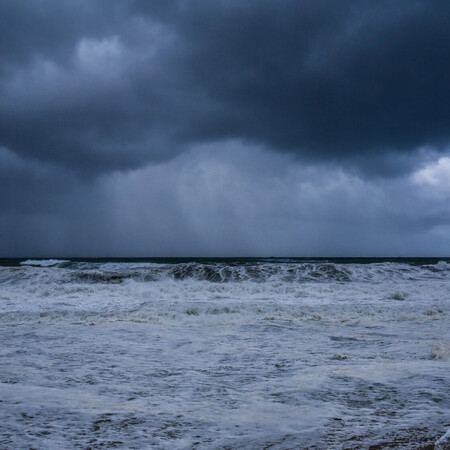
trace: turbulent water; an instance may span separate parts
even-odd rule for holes
[[[450,259],[355,260],[255,259],[193,259],[187,260],[151,259],[147,260],[0,260],[0,448],[168,448],[243,448],[378,449],[387,448],[424,449],[450,447],[450,345]]]

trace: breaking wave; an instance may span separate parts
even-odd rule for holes
[[[450,272],[450,264],[445,261],[438,261],[433,264],[420,264],[392,262],[379,262],[368,264],[313,261],[303,262],[284,260],[258,260],[250,262],[202,262],[194,261],[170,263],[144,262],[100,262],[47,259],[45,260],[28,260],[20,262],[19,266],[25,270],[42,270],[47,269],[66,282],[118,284],[128,280],[143,282],[151,282],[169,280],[188,280],[205,281],[213,283],[266,282],[300,283],[307,282],[373,282],[440,279],[448,279]],[[15,275],[21,279],[27,274],[15,269]],[[0,276],[0,282],[7,275],[3,272]],[[13,274],[9,273],[9,279]]]
[[[68,260],[50,259],[37,260],[30,259],[20,262],[21,265],[28,266],[50,267],[59,266],[60,266],[71,261]]]

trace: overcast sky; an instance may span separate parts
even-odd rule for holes
[[[0,256],[353,256],[450,255],[450,2],[446,0],[141,0],[0,0]]]

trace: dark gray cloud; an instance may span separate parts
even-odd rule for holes
[[[410,151],[424,145],[445,146],[449,140],[450,90],[448,79],[450,72],[450,5],[441,1],[422,1],[378,2],[358,1],[278,2],[222,2],[219,7],[211,5],[187,10],[176,22],[183,44],[180,52],[186,55],[184,67],[190,67],[195,84],[203,86],[209,96],[224,108],[188,129],[188,135],[196,139],[231,137],[240,137],[262,142],[276,149],[287,148],[313,157],[338,159],[344,156],[394,151]]]
[[[230,0],[208,1],[180,0],[130,1],[89,0],[5,0],[0,3],[0,255],[260,255],[380,255],[445,254],[450,250],[449,229],[450,175],[450,2],[442,0],[315,0]]]
[[[450,110],[450,4],[443,0],[400,0],[395,2],[355,0],[281,1],[227,1],[211,2],[177,1],[133,1],[123,2],[91,1],[62,2],[50,0],[16,2],[8,0],[0,4],[0,144],[23,156],[59,164],[89,176],[114,170],[137,168],[149,162],[169,158],[197,143],[234,139],[247,140],[278,151],[291,151],[309,160],[348,161],[355,165],[388,171],[379,158],[392,153],[411,153],[424,146],[438,150],[448,147]],[[364,164],[374,158],[378,164]]]
[[[291,155],[279,154],[237,142],[203,145],[168,161],[126,173],[118,172],[103,176],[88,184],[68,178],[65,189],[39,188],[36,180],[30,193],[29,186],[16,183],[14,198],[23,204],[18,208],[3,208],[0,212],[0,256],[193,256],[279,255],[320,256],[377,256],[447,255],[450,248],[450,158],[442,158],[415,172],[413,176],[365,180],[339,169],[316,165],[305,166]],[[16,176],[21,167],[26,169],[28,162],[16,161]]]

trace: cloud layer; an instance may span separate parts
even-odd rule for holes
[[[235,1],[205,2],[182,1],[113,3],[100,1],[57,2],[47,1],[2,2],[0,89],[0,144],[19,154],[60,164],[83,173],[98,173],[137,167],[147,162],[166,159],[194,144],[227,139],[240,139],[264,145],[275,151],[291,151],[314,160],[352,158],[356,161],[391,152],[413,152],[424,146],[445,147],[449,141],[450,97],[450,7],[447,2],[434,0],[389,2],[349,1]]]
[[[405,177],[366,180],[335,167],[302,164],[291,156],[276,153],[233,141],[219,144],[217,149],[205,144],[167,162],[125,173],[118,172],[100,177],[88,183],[64,175],[45,181],[48,168],[44,164],[25,186],[15,185],[17,203],[7,201],[2,204],[0,239],[2,255],[37,256],[84,256],[88,255],[117,256],[234,256],[238,255],[325,256],[381,256],[446,255],[450,245],[450,186],[450,159],[445,157]],[[16,160],[10,167],[12,177],[20,171],[29,175],[26,161]]]
[[[104,0],[63,2],[55,0],[6,0],[0,4],[0,254],[305,254],[421,254],[450,250],[447,173],[450,136],[450,4],[444,0],[401,0],[394,2],[361,0],[199,1],[181,0],[112,2]]]

